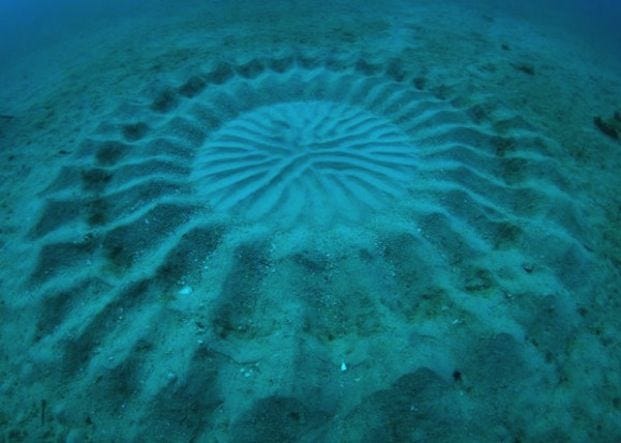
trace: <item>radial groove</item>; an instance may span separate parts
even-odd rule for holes
[[[364,210],[378,209],[400,195],[413,177],[416,168],[414,147],[409,141],[409,137],[390,121],[358,107],[325,101],[302,101],[276,104],[257,108],[232,120],[213,135],[200,150],[195,175],[200,192],[217,209],[238,211],[240,215],[256,220],[272,221],[298,219],[302,214],[307,222],[321,224],[335,215],[349,220],[364,215]],[[286,194],[301,195],[308,203],[303,205],[290,205]],[[343,204],[343,195],[339,190],[346,190],[348,205]]]

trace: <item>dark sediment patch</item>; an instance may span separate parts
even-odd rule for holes
[[[199,94],[206,87],[207,81],[203,76],[196,75],[189,78],[184,84],[179,87],[179,93],[184,96],[190,98],[195,96]]]
[[[392,79],[397,82],[401,82],[405,79],[406,73],[403,67],[401,60],[397,59],[392,59],[389,63],[386,70],[386,74]]]
[[[236,70],[238,74],[245,78],[254,78],[263,73],[264,67],[259,60],[253,59],[247,63],[239,66],[237,66]]]
[[[122,131],[124,138],[128,141],[136,141],[142,139],[146,134],[149,128],[147,124],[143,122],[139,122],[137,123],[127,124],[122,127]]]
[[[355,70],[366,76],[370,76],[376,74],[380,71],[380,67],[374,64],[369,63],[366,59],[361,58],[356,62],[355,66]]]
[[[514,69],[530,76],[534,76],[535,74],[535,68],[532,64],[526,63],[515,63],[511,65]]]
[[[265,275],[269,264],[266,245],[262,243],[250,243],[238,247],[235,252],[235,263],[224,281],[220,298],[221,302],[213,312],[213,325],[215,332],[220,338],[225,339],[231,336],[242,338],[251,338],[256,332],[254,315],[257,315],[258,293],[259,286]]]
[[[220,85],[224,83],[230,79],[234,74],[232,67],[227,63],[221,63],[214,68],[207,76],[206,79],[208,83],[216,85]]]
[[[600,132],[609,137],[615,140],[619,140],[619,130],[615,126],[614,122],[612,120],[604,120],[601,116],[596,116],[593,120],[595,126]],[[617,117],[619,117],[619,113],[616,113],[614,119],[621,122],[621,119],[617,120]]]
[[[175,91],[171,88],[166,88],[158,94],[158,95],[152,103],[151,109],[157,112],[164,113],[168,112],[174,108],[175,108],[178,103],[178,97]]]
[[[176,285],[181,281],[188,283],[187,279],[191,278],[197,271],[203,268],[205,260],[219,245],[225,230],[223,226],[219,225],[198,227],[187,233],[182,236],[178,244],[168,253],[164,262],[157,270],[157,280],[163,288],[168,289]]]
[[[242,417],[235,425],[232,441],[241,442],[290,442],[297,441],[300,435],[308,434],[312,430],[320,426],[330,415],[323,411],[311,409],[298,399],[292,397],[272,396],[257,401]]]

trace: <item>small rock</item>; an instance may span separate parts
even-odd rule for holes
[[[599,116],[595,116],[593,120],[596,127],[604,134],[613,139],[618,140],[619,138],[619,134],[611,122],[606,121]]]
[[[516,63],[518,64],[513,64],[514,69],[530,76],[534,76],[535,74],[535,67],[532,65],[528,63]]]
[[[613,121],[613,119],[607,121],[599,116],[593,118],[593,122],[596,128],[600,130],[600,132],[615,140],[619,140],[619,131],[615,128],[614,121],[617,118],[616,113]]]
[[[527,263],[523,263],[522,266],[523,270],[528,273],[532,273],[534,269],[534,265],[531,263],[525,262]]]

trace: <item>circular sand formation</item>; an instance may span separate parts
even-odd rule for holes
[[[374,417],[399,423],[403,408],[390,409],[415,400],[433,430],[464,413],[436,407],[439,400],[461,406],[459,379],[447,385],[442,371],[454,360],[483,397],[499,402],[499,386],[534,386],[529,366],[520,358],[535,349],[504,331],[523,320],[523,334],[541,343],[541,363],[551,342],[548,330],[563,330],[573,294],[587,278],[588,255],[583,249],[573,201],[545,139],[520,118],[494,101],[477,101],[468,109],[444,88],[429,89],[400,63],[362,58],[314,58],[303,55],[225,64],[161,89],[149,106],[122,108],[82,143],[41,196],[41,214],[30,230],[28,248],[38,250],[27,284],[32,296],[17,298],[28,307],[33,332],[28,351],[50,356],[46,368],[57,386],[67,386],[65,407],[74,423],[84,423],[83,411],[97,411],[98,429],[113,429],[120,410],[135,411],[136,432],[116,439],[157,440],[171,422],[180,441],[219,439],[212,429],[244,429],[232,440],[244,442],[288,416],[292,433],[304,422],[317,441],[342,429],[342,416],[357,429]],[[522,303],[517,319],[504,308]],[[225,220],[217,212],[239,214],[239,220]],[[360,440],[376,440],[379,434],[361,432]],[[547,377],[547,363],[531,372]],[[573,326],[567,322],[567,344],[573,339]],[[21,304],[14,318],[26,318]],[[516,403],[510,398],[505,411],[513,411]],[[320,224],[322,229],[305,229],[309,223]],[[380,382],[354,383],[356,377]],[[484,331],[481,341],[471,332]],[[368,214],[379,218],[364,224]]]
[[[407,135],[388,120],[358,107],[326,101],[297,101],[259,107],[241,115],[227,123],[209,139],[201,149],[197,161],[196,173],[201,189],[216,210],[233,210],[253,220],[270,220],[293,223],[303,218],[307,223],[330,223],[336,220],[355,220],[401,196],[406,185],[413,175],[415,164],[414,152]]]

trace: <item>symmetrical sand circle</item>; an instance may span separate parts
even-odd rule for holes
[[[252,220],[274,220],[285,225],[303,222],[329,225],[344,219],[359,220],[368,212],[381,209],[391,200],[404,196],[404,189],[415,175],[415,153],[408,137],[392,122],[358,107],[326,101],[297,101],[264,106],[241,115],[224,125],[200,149],[195,162],[195,174],[200,190],[217,210],[239,210]]]
[[[164,205],[174,204],[194,211],[200,208],[283,230],[307,226],[333,227],[343,223],[359,225],[371,218],[394,212],[396,204],[410,207],[409,213],[420,219],[432,214],[446,219],[452,232],[463,232],[451,206],[472,199],[472,212],[459,215],[479,221],[467,224],[470,230],[483,223],[493,224],[516,215],[506,206],[509,201],[529,200],[535,187],[529,186],[521,192],[514,185],[534,171],[554,170],[551,160],[536,153],[543,143],[521,119],[501,117],[501,125],[523,132],[518,143],[514,138],[496,135],[472,119],[487,111],[457,109],[438,91],[420,90],[415,79],[394,61],[381,65],[358,59],[283,57],[234,65],[223,63],[206,73],[192,76],[179,86],[165,88],[145,106],[127,106],[102,123],[97,134],[83,142],[75,155],[44,194],[46,212],[32,232],[35,238],[75,223],[98,228],[119,229],[151,210],[161,210]],[[484,218],[477,215],[479,208],[486,208]],[[475,232],[467,238],[481,237]]]
[[[180,440],[209,439],[213,429],[252,427],[268,415],[290,418],[286,426],[338,430],[337,419],[351,413],[334,400],[350,392],[342,386],[354,386],[350,400],[363,398],[353,412],[375,407],[375,385],[345,379],[350,375],[373,381],[372,363],[360,364],[354,372],[339,373],[342,356],[339,339],[382,350],[386,373],[395,380],[402,376],[403,360],[432,366],[434,353],[420,352],[412,343],[386,348],[396,325],[422,324],[432,315],[437,324],[426,331],[442,331],[455,325],[442,316],[460,313],[474,323],[497,324],[502,308],[469,313],[465,297],[487,298],[521,271],[520,264],[536,252],[539,261],[557,263],[544,278],[575,288],[580,277],[575,265],[587,255],[575,237],[580,229],[561,175],[545,141],[528,123],[491,101],[465,106],[451,100],[444,86],[429,90],[397,59],[386,60],[347,55],[330,57],[293,54],[236,63],[221,63],[144,97],[143,105],[127,104],[103,120],[95,134],[82,141],[49,186],[41,192],[41,215],[29,230],[28,240],[38,252],[25,286],[36,296],[23,298],[15,308],[23,316],[32,315],[31,349],[47,356],[61,387],[70,382],[69,402],[84,395],[110,430],[121,407],[137,415],[136,439],[155,439],[167,434],[161,423],[174,423]],[[329,228],[347,225],[354,229],[379,216],[381,229],[363,231],[361,244],[346,245],[333,256],[308,245],[273,256],[272,237],[305,226],[321,237]],[[512,259],[518,268],[498,272],[479,264],[495,253]],[[510,335],[499,335],[498,354],[517,352],[517,343]],[[263,239],[245,229],[248,224],[275,227]],[[505,369],[507,381],[528,373],[518,364]],[[240,399],[245,412],[226,416],[231,398]],[[429,375],[417,372],[407,375],[428,387]],[[345,382],[332,392],[330,376]]]

